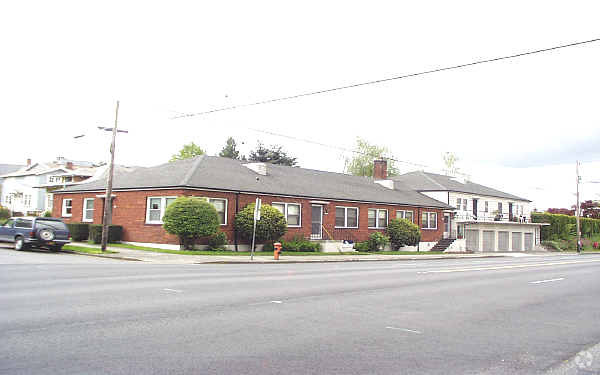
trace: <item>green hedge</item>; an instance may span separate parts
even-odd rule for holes
[[[89,224],[89,239],[92,243],[97,244],[101,243],[102,231],[102,224]],[[121,241],[123,229],[121,225],[109,225],[108,229],[108,242],[112,243]]]
[[[539,213],[531,213],[532,222],[537,223],[549,223],[550,225],[541,227],[541,239],[544,240],[555,241],[561,239],[568,240],[571,236],[576,235],[576,218],[577,217],[559,214]],[[589,237],[600,234],[600,219],[584,218],[580,218],[581,232],[584,237]]]
[[[83,241],[88,239],[89,233],[89,224],[83,223],[70,223],[66,224],[69,230],[70,234],[70,235],[73,241]]]

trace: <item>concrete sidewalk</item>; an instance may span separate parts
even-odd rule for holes
[[[127,260],[139,261],[162,264],[204,264],[219,263],[228,264],[251,263],[308,263],[331,262],[376,261],[426,260],[439,259],[475,258],[506,257],[541,256],[553,254],[548,252],[540,253],[491,253],[469,254],[442,254],[420,255],[383,255],[379,254],[365,255],[326,255],[304,256],[281,256],[279,261],[273,259],[273,256],[255,256],[253,261],[247,256],[203,255],[191,255],[164,253],[108,246],[108,250],[119,252],[115,254],[99,254],[95,256]],[[99,246],[81,242],[74,242],[70,245],[77,246],[95,248],[99,248]]]

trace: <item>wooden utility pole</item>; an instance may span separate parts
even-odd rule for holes
[[[577,160],[576,165],[576,179],[577,177],[576,184],[577,188],[576,193],[576,220],[577,242],[577,252],[580,253],[581,234],[580,231],[580,210],[579,189],[580,180],[579,171],[579,163]]]
[[[104,253],[106,250],[108,239],[108,234],[109,216],[112,211],[112,188],[114,165],[115,142],[116,138],[117,130],[118,117],[119,105],[119,101],[116,102],[115,119],[114,126],[112,130],[112,139],[110,151],[111,156],[110,159],[107,179],[107,183],[105,200],[103,218],[102,226],[101,249]]]

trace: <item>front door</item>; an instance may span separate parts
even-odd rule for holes
[[[444,229],[443,238],[449,238],[450,234],[450,214],[444,214]]]
[[[320,205],[312,205],[311,222],[311,239],[322,239],[322,229],[323,207]]]

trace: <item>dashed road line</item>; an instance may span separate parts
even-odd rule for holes
[[[408,332],[418,334],[422,334],[422,332],[420,331],[403,328],[397,327],[387,326],[386,329],[399,330],[406,332]]]
[[[556,278],[554,279],[543,280],[529,282],[532,284],[536,284],[552,282],[564,280],[566,278]]]
[[[600,262],[600,259],[596,259],[592,260],[573,261],[557,262],[539,263],[525,264],[513,265],[497,266],[481,267],[463,268],[441,269],[436,270],[420,271],[416,274],[443,273],[460,272],[479,271],[509,269],[539,267],[557,265],[581,264],[588,263]]]

